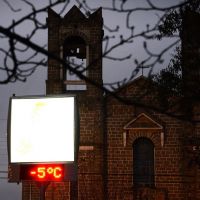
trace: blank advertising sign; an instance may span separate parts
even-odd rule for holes
[[[64,162],[73,162],[75,154],[74,150],[75,148],[75,96],[66,96],[64,97],[23,97],[19,98],[15,97],[11,98],[10,106],[9,139],[9,157],[10,163],[41,163]]]

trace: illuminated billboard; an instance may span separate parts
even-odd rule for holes
[[[76,109],[76,100],[75,96],[48,96],[46,97],[13,97],[10,99],[9,118],[9,131],[8,136],[9,158],[9,163],[49,163],[60,162],[58,163],[75,162],[76,141],[75,141],[77,129],[76,120],[77,116]]]

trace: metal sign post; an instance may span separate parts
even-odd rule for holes
[[[46,189],[50,183],[51,182],[44,181],[46,182],[37,182],[40,190],[40,200],[45,200],[45,195]]]

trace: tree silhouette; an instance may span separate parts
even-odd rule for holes
[[[162,24],[167,21],[167,17],[169,13],[175,10],[180,9],[189,4],[192,1],[186,1],[169,6],[160,7],[155,4],[150,0],[145,0],[145,6],[139,7],[130,6],[130,1],[124,0],[120,1],[112,0],[110,5],[102,7],[103,11],[108,12],[122,14],[125,18],[123,25],[120,24],[112,28],[104,22],[104,26],[105,34],[103,40],[104,46],[101,59],[103,58],[108,59],[114,62],[119,61],[119,62],[130,59],[133,61],[133,69],[129,77],[112,83],[101,85],[85,76],[83,72],[74,67],[72,63],[67,62],[47,51],[47,44],[39,45],[36,41],[39,34],[47,29],[47,24],[43,17],[47,15],[47,9],[59,6],[59,15],[62,15],[66,10],[70,3],[70,0],[62,1],[55,1],[49,0],[44,6],[39,8],[33,3],[27,0],[21,0],[21,2],[29,11],[20,18],[5,26],[0,25],[0,38],[4,46],[0,47],[1,65],[0,69],[1,73],[0,80],[0,84],[6,84],[10,82],[24,81],[35,72],[38,67],[47,66],[47,58],[50,57],[60,62],[67,69],[72,73],[76,74],[79,78],[89,83],[94,85],[106,93],[111,95],[124,103],[138,106],[142,106],[159,111],[164,111],[153,105],[146,105],[137,99],[128,99],[118,96],[114,91],[119,88],[128,83],[137,77],[139,73],[145,69],[149,71],[148,75],[151,76],[158,64],[162,64],[165,56],[168,51],[176,46],[180,42],[180,38],[178,34],[168,35],[170,34],[163,34]],[[146,24],[146,28],[140,31],[135,31],[136,28],[133,24],[133,20],[132,16],[141,12],[155,12],[157,15],[157,21],[153,24]],[[126,48],[129,44],[134,46],[134,42],[138,39],[142,39],[145,56],[141,59],[133,58],[133,54],[129,53],[121,56],[115,56],[115,52],[120,48]],[[168,45],[164,47],[157,53],[151,50],[151,43],[153,40],[158,41],[159,38],[161,42],[167,37],[174,38]],[[88,15],[97,9],[92,7],[88,1],[84,0],[76,0],[74,1],[85,14]],[[2,0],[13,13],[20,13],[21,9],[17,8],[8,0]],[[29,25],[29,29],[23,32],[20,29],[28,23]],[[121,34],[120,31],[124,25],[126,28],[126,34]],[[91,67],[93,66],[87,66],[86,70]],[[170,112],[166,114],[173,115]],[[141,96],[145,95],[146,91]]]
[[[184,58],[184,52],[182,48],[183,44],[180,42],[177,46],[170,62],[166,68],[160,71],[157,75],[153,76],[153,80],[158,84],[158,91],[159,95],[156,96],[161,99],[162,104],[166,109],[171,108],[173,104],[175,105],[180,104],[180,100],[186,102],[182,102],[188,113],[194,101],[199,100],[200,95],[199,90],[194,86],[198,84],[195,79],[189,89],[186,84],[184,78],[183,72],[185,68],[191,69],[192,65],[198,66],[199,61],[197,57],[194,57],[193,60],[194,63],[190,63],[190,58]],[[190,3],[176,10],[171,10],[165,17],[164,21],[159,27],[160,34],[159,38],[162,38],[163,36],[167,36],[171,37],[175,34],[179,34],[181,38],[183,33],[184,22],[184,18],[187,13],[200,13],[200,2],[196,0],[191,0]],[[193,39],[187,43],[190,43],[191,43]],[[176,98],[171,99],[175,96]],[[186,45],[192,45],[188,44]],[[194,44],[193,45],[194,48]]]
[[[63,1],[59,0],[56,1],[50,0],[43,6],[39,8],[33,3],[27,0],[21,0],[21,2],[29,11],[20,18],[14,21],[6,26],[0,25],[0,37],[2,46],[0,48],[1,61],[0,70],[0,84],[7,84],[11,82],[22,81],[26,81],[28,77],[32,75],[38,67],[46,67],[48,58],[54,59],[62,64],[66,69],[75,74],[81,79],[95,86],[107,94],[111,95],[118,100],[126,104],[142,107],[163,113],[177,118],[186,119],[179,115],[174,112],[183,95],[183,88],[180,64],[181,59],[180,48],[177,47],[176,52],[169,65],[153,78],[155,89],[156,97],[160,97],[156,101],[162,102],[161,106],[158,104],[145,104],[141,99],[146,95],[152,92],[151,80],[146,81],[151,84],[144,85],[144,91],[141,91],[141,95],[132,99],[120,96],[115,91],[135,79],[141,71],[148,70],[148,75],[151,79],[154,70],[159,65],[163,64],[166,53],[180,44],[180,38],[179,31],[182,26],[180,15],[178,10],[182,11],[189,5],[196,7],[196,1],[189,0],[169,6],[162,7],[155,4],[150,0],[145,1],[146,5],[141,7],[129,7],[131,1],[125,0],[112,0],[110,6],[102,7],[103,11],[120,14],[125,17],[124,24],[126,30],[126,34],[121,34],[122,25],[120,24],[115,27],[111,27],[104,22],[104,26],[105,34],[103,40],[104,46],[101,59],[107,59],[116,62],[122,62],[126,60],[133,60],[133,69],[129,77],[112,83],[101,85],[85,76],[83,71],[78,70],[72,63],[67,62],[53,53],[48,52],[46,44],[39,45],[37,41],[38,34],[47,29],[47,25],[44,19],[47,15],[48,7],[53,9],[59,5],[59,15],[64,14],[70,3],[70,0]],[[138,31],[134,25],[132,16],[142,12],[157,12],[157,21],[153,24],[146,24],[145,29]],[[140,59],[134,57],[132,53],[124,54],[120,56],[116,56],[115,52],[121,48],[125,48],[130,45],[134,46],[136,39],[142,41],[145,56]],[[88,15],[97,9],[92,7],[87,0],[75,0],[76,4]],[[162,42],[165,38],[171,38],[168,44],[157,52],[152,50],[152,41]],[[13,13],[20,13],[21,9],[17,8],[8,0],[2,0]],[[28,30],[20,31],[28,23],[30,27]],[[92,65],[88,65],[86,70],[92,67]],[[195,162],[199,161],[198,155]]]

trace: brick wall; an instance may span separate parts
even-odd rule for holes
[[[144,129],[130,129],[126,135],[126,146],[124,146],[123,138],[124,126],[130,121],[145,110],[145,108],[140,109],[133,106],[124,105],[123,103],[118,102],[110,97],[107,104],[108,114],[107,118],[108,136],[108,183],[110,199],[116,199],[124,195],[124,198],[130,199],[138,192],[134,189],[133,178],[133,167],[134,163],[133,152],[133,144],[136,139],[141,137],[145,137],[149,139],[154,143],[155,151],[155,190],[158,191],[163,190],[163,195],[166,198],[175,200],[197,198],[197,191],[195,191],[196,186],[196,172],[192,169],[188,167],[188,161],[186,158],[184,142],[185,138],[190,134],[194,134],[192,124],[170,117],[166,115],[154,112],[153,113],[146,109],[146,113],[158,120],[158,122],[164,122],[164,146],[161,145],[161,131],[159,130]],[[117,95],[124,95],[124,91],[123,91]],[[127,88],[125,93],[128,94]],[[147,97],[144,99],[152,99]],[[134,98],[134,93],[132,93],[132,94]]]
[[[80,117],[80,149],[78,159],[78,182],[59,182],[52,183],[47,187],[46,196],[47,200],[54,199],[59,200],[78,199],[104,199],[103,194],[103,141],[102,133],[103,135],[102,122],[102,92],[92,85],[86,82],[87,88],[85,91],[76,91]],[[89,65],[87,76],[94,81],[101,85],[102,83],[102,61],[101,57],[102,51],[102,23],[101,8],[92,14],[87,18],[82,14],[78,8],[74,7],[65,15],[64,19],[57,15],[54,11],[50,10],[48,12],[48,47],[49,51],[60,57],[61,49],[67,37],[74,36],[79,36],[85,41],[89,51],[87,57]],[[62,74],[63,66],[57,61],[49,57],[48,62],[48,78],[46,82],[46,88],[47,94],[58,94],[75,93],[72,91],[66,91]],[[29,200],[27,199],[38,200],[39,198],[39,190],[34,182],[23,182],[23,200]]]
[[[199,135],[200,131],[199,125],[195,127],[188,122],[179,120],[157,112],[150,111],[149,106],[158,104],[150,93],[145,94],[149,85],[144,77],[140,78],[120,89],[116,94],[129,100],[136,98],[140,99],[139,103],[146,103],[147,107],[133,106],[127,105],[114,99],[110,96],[103,97],[102,92],[90,83],[86,83],[87,87],[86,91],[76,91],[80,117],[80,142],[78,162],[78,178],[77,182],[69,182],[52,183],[48,186],[46,194],[46,200],[52,200],[69,199],[106,200],[127,199],[125,200],[139,199],[142,195],[152,199],[167,200],[180,200],[199,199],[200,189],[199,185],[200,171],[195,167],[188,167],[189,160],[187,152],[185,150],[185,139],[194,134]],[[92,14],[87,18],[74,6],[66,16],[62,19],[50,9],[49,12],[48,27],[49,25],[48,45],[50,51],[55,53],[59,56],[60,48],[67,37],[74,36],[79,36],[84,39],[89,48],[89,53],[88,58],[90,66],[88,69],[87,76],[101,85],[102,83],[102,62],[101,58],[102,50],[102,23],[101,11],[99,10]],[[145,137],[153,142],[155,150],[155,188],[136,188],[133,182],[133,167],[134,163],[133,152],[133,142],[140,137]],[[49,57],[48,67],[47,94],[61,94],[72,93],[72,91],[66,91],[61,74],[62,65]],[[28,200],[30,196],[34,200],[39,199],[39,191],[37,185],[32,182],[23,182],[23,200]],[[155,123],[155,127],[150,124],[148,120],[137,123],[132,128],[124,129],[127,124],[141,113],[146,113]],[[139,127],[145,124],[146,129]]]

